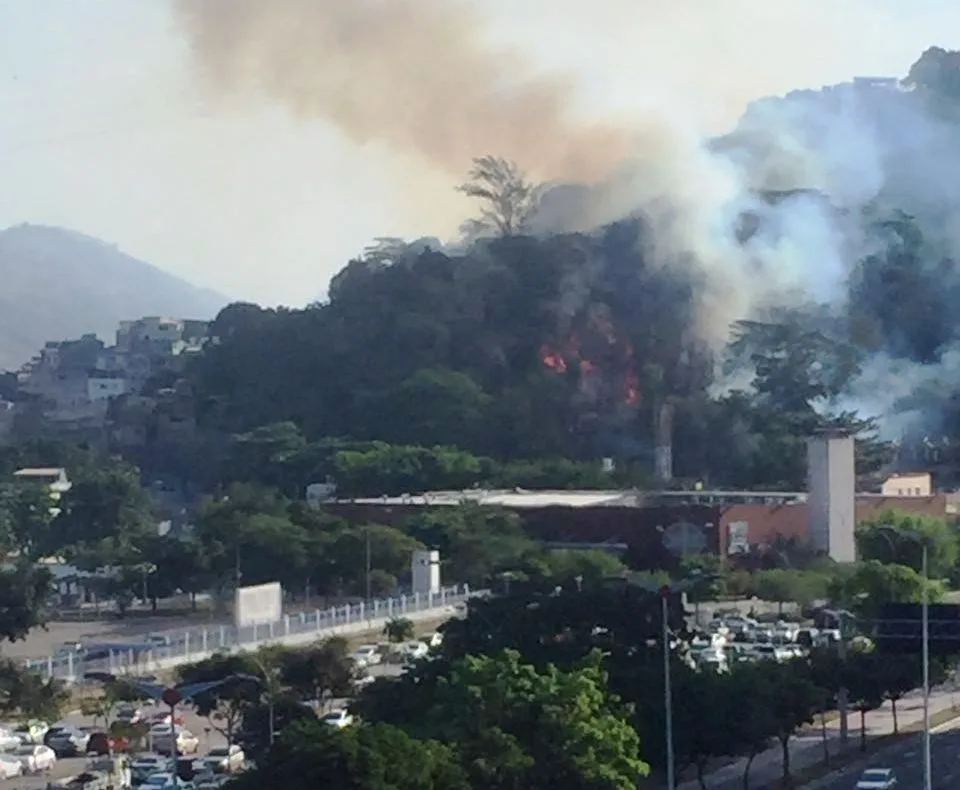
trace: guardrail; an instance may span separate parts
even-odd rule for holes
[[[100,660],[86,660],[78,653],[60,654],[26,662],[28,667],[46,678],[55,678],[71,681],[88,671],[107,671],[117,673],[147,672],[201,660],[215,653],[252,649],[264,644],[306,644],[335,634],[356,633],[377,629],[393,617],[405,617],[416,620],[428,619],[448,613],[452,615],[454,607],[472,597],[487,595],[486,591],[471,590],[467,585],[456,585],[432,594],[413,594],[286,615],[278,621],[240,628],[230,625],[217,625],[154,632],[167,638],[168,645],[116,650]]]

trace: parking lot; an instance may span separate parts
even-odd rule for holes
[[[40,776],[22,776],[0,781],[1,790],[36,790],[46,788],[49,782],[67,778],[82,772],[87,764],[88,759],[84,757],[58,759],[52,771]],[[185,704],[178,711],[178,717],[183,720],[183,727],[197,737],[200,743],[197,756],[202,757],[212,749],[227,746],[226,738],[204,717],[199,716]],[[386,664],[378,664],[368,668],[368,675],[376,677],[400,674],[402,666]],[[79,711],[73,711],[61,719],[63,723],[76,726],[94,727],[95,723],[92,718],[81,715]],[[141,708],[146,717],[167,712],[165,708],[146,705]],[[344,707],[349,700],[333,700],[328,704],[328,708]]]

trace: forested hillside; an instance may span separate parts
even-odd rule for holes
[[[479,199],[477,220],[458,249],[383,241],[346,265],[330,284],[328,301],[300,310],[268,310],[244,303],[223,310],[212,329],[218,340],[191,371],[202,426],[232,435],[275,423],[293,422],[308,440],[335,437],[422,446],[445,445],[500,459],[615,457],[652,467],[655,448],[672,430],[675,474],[721,485],[800,486],[804,478],[803,440],[811,431],[828,424],[845,425],[860,433],[862,471],[877,469],[894,458],[884,439],[953,436],[958,428],[952,394],[960,379],[949,379],[958,327],[950,307],[960,285],[950,240],[942,231],[953,205],[931,217],[895,171],[854,213],[844,195],[835,197],[815,183],[777,191],[756,190],[737,203],[724,234],[735,245],[725,281],[712,261],[662,253],[663,221],[650,211],[641,211],[588,232],[542,231],[544,223],[556,225],[557,207],[590,200],[590,189],[530,184],[514,164],[488,157],[477,162],[465,191]],[[912,91],[871,92],[857,99],[877,142],[888,138],[890,122],[908,112],[939,131],[954,118],[947,77],[954,55],[930,49],[906,78]],[[842,231],[859,243],[830,246],[843,271],[830,271],[820,256],[786,257],[787,244]],[[819,106],[806,94],[771,101],[809,113],[836,113],[836,96],[825,93]],[[720,334],[707,318],[744,306]],[[723,143],[741,152],[757,145],[748,136]],[[789,277],[770,271],[778,264],[795,266]],[[757,126],[749,111],[740,131]]]

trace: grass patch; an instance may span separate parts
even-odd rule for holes
[[[853,766],[860,762],[866,763],[875,755],[910,738],[923,730],[923,723],[919,721],[903,727],[897,735],[891,734],[868,737],[865,750],[860,750],[859,745],[849,749],[844,753],[832,756],[829,763],[818,762],[794,773],[790,785],[784,785],[782,781],[773,786],[778,789],[787,787],[800,788],[838,771],[842,768]],[[930,715],[930,727],[934,728],[960,717],[960,709],[950,708]],[[859,743],[859,733],[854,729],[850,729],[850,743]]]

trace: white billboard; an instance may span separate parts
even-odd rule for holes
[[[234,614],[236,627],[239,628],[278,621],[282,616],[282,590],[279,582],[236,588]]]

